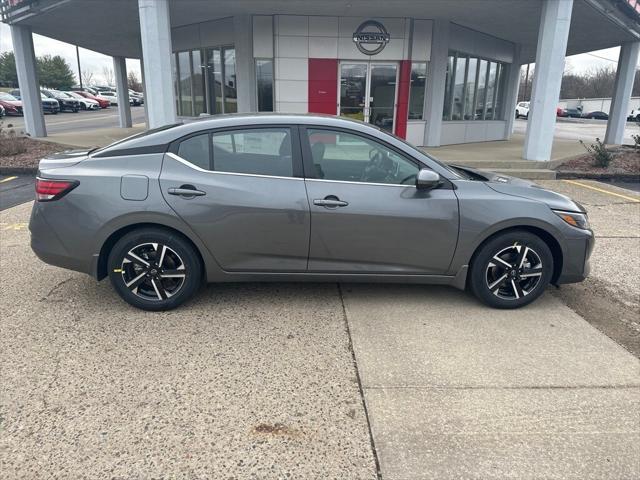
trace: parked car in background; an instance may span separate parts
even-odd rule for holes
[[[3,108],[4,115],[23,115],[23,107],[22,102],[15,97],[8,93],[0,92],[0,104]]]
[[[43,92],[40,92],[41,99],[43,111],[45,113],[57,114],[60,110],[60,106],[58,101],[54,98],[50,98],[47,96],[45,96]],[[9,92],[12,96],[21,101],[22,101],[21,94],[19,89],[14,89]]]
[[[502,309],[525,306],[543,294],[548,285],[581,282],[589,273],[589,258],[595,241],[584,207],[568,197],[506,175],[443,164],[421,150],[369,124],[335,117],[304,115],[237,115],[214,117],[153,129],[98,150],[58,154],[40,161],[30,226],[32,249],[44,262],[93,275],[98,280],[109,277],[116,292],[133,306],[148,310],[164,310],[176,307],[194,295],[202,282],[274,281],[397,282],[449,285],[462,289],[468,287],[485,304]]]
[[[68,95],[63,92],[56,90],[43,89],[42,91],[44,95],[50,98],[54,99],[58,101],[61,112],[65,111],[76,113],[81,109],[80,103],[78,100]]]
[[[570,108],[565,108],[564,111],[564,115],[565,117],[578,118],[582,118],[582,108],[580,107],[572,107]]]
[[[144,96],[142,93],[129,89],[129,93],[130,97],[136,98],[138,99],[140,104],[144,104]]]
[[[111,105],[118,105],[118,99],[117,94],[115,91],[111,91],[103,90],[104,91],[100,91],[100,95],[110,101]],[[134,103],[130,96],[129,98],[129,103],[131,106],[135,104]]]
[[[110,105],[118,106],[118,100],[115,92],[111,91],[107,91],[105,90],[103,91],[99,91],[99,95],[103,98],[107,99],[110,103]]]
[[[530,102],[526,101],[522,102],[519,102],[516,106],[515,113],[515,117],[516,119],[520,117],[528,118],[529,110],[530,106]]]
[[[638,108],[634,109],[632,109],[632,110],[627,119],[627,120],[631,121],[635,121],[640,122],[640,109]]]
[[[0,104],[0,118],[2,118],[6,115],[4,107]]]
[[[594,111],[583,115],[583,118],[591,119],[608,120],[608,114],[602,111]]]
[[[561,107],[557,107],[556,112],[557,117],[564,117],[566,116],[565,109]]]
[[[90,99],[71,91],[66,91],[62,92],[78,100],[80,104],[82,110],[98,110],[101,108],[98,102]]]
[[[100,108],[104,109],[109,107],[111,103],[108,99],[99,95],[95,95],[87,91],[75,91],[73,92],[85,98],[98,102]]]

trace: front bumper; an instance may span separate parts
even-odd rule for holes
[[[595,244],[595,239],[592,231],[588,230],[580,237],[567,239],[564,253],[562,269],[561,273],[555,283],[558,284],[577,283],[585,280],[590,273],[591,268],[590,261],[590,257]]]
[[[43,106],[43,112],[48,113],[55,113],[60,111],[60,107],[58,105],[54,104],[47,103],[43,103],[42,108]]]

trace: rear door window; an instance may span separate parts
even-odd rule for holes
[[[232,130],[213,133],[211,138],[213,166],[213,171],[288,177],[293,176],[292,137],[290,128],[281,127],[270,127],[268,128],[259,128]]]

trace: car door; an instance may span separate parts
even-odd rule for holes
[[[286,126],[265,126],[261,127],[243,127],[198,133],[172,143],[164,158],[160,179],[163,196],[175,212],[186,221],[206,245],[223,269],[229,271],[306,271],[310,230],[310,214],[302,172],[299,143],[296,129]]]
[[[458,232],[458,201],[448,180],[441,188],[426,191],[415,188],[416,174],[423,165],[390,146],[371,137],[351,131],[318,127],[305,127],[300,129],[305,159],[306,186],[311,210],[311,233],[308,268],[310,272],[371,273],[402,274],[443,274],[447,271],[455,250]]]

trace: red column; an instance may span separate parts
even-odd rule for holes
[[[398,83],[398,104],[396,114],[395,134],[402,138],[406,138],[408,113],[410,84],[411,68],[411,60],[402,60],[400,63],[400,67]]]
[[[337,111],[338,59],[327,59],[309,58],[308,63],[308,112],[313,113],[322,113],[336,115]]]

